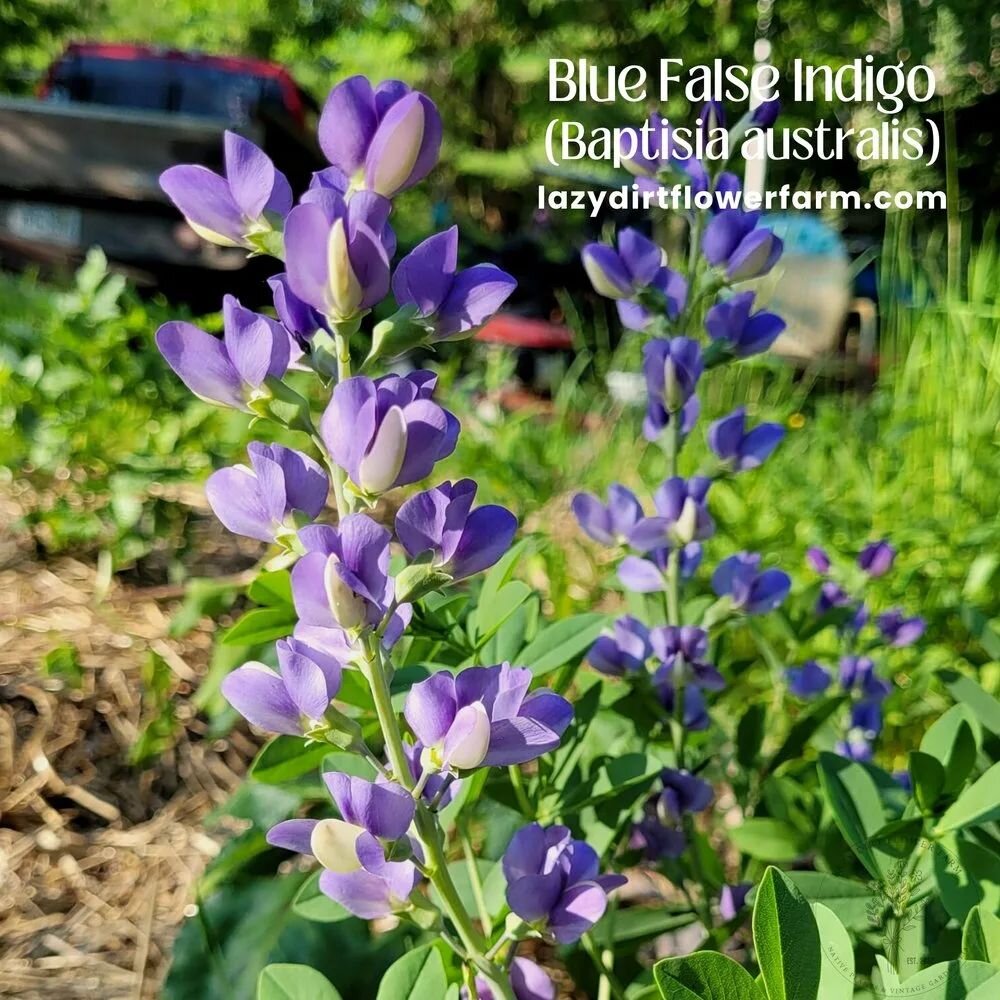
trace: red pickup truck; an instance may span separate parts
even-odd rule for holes
[[[137,280],[186,291],[209,271],[255,269],[243,251],[211,246],[198,238],[178,216],[157,185],[160,172],[178,162],[198,162],[217,170],[221,166],[222,130],[234,128],[262,146],[297,189],[305,186],[312,171],[324,165],[308,127],[317,107],[281,66],[261,60],[213,56],[141,46],[73,43],[51,67],[35,99],[0,98],[0,258],[9,265],[74,263],[93,245],[101,245],[110,260],[129,271]]]

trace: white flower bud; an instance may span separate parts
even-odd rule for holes
[[[384,492],[392,487],[402,467],[406,452],[408,436],[406,422],[400,407],[394,405],[386,413],[366,454],[360,463],[359,472],[360,481],[357,485],[367,492],[375,494]]]
[[[446,736],[446,760],[450,767],[461,770],[473,769],[479,766],[485,757],[489,747],[491,726],[489,717],[482,703],[478,701],[464,707],[458,712],[452,725],[451,731],[464,731],[464,735],[452,744]]]
[[[359,835],[364,831],[359,827],[339,819],[326,819],[318,822],[311,835],[310,844],[312,852],[324,867],[333,872],[346,873],[358,870],[361,866],[355,846]]]
[[[360,628],[367,623],[367,607],[364,599],[353,591],[342,579],[337,570],[336,556],[330,556],[327,560],[324,573],[324,583],[328,602],[335,618],[341,627],[348,630]]]
[[[347,318],[356,314],[363,298],[363,291],[351,265],[348,249],[347,235],[343,219],[336,219],[330,231],[328,242],[327,261],[330,299],[336,318]]]

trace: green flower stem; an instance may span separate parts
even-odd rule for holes
[[[625,991],[613,970],[613,953],[609,948],[601,952],[592,938],[588,933],[581,938],[581,942],[599,974],[599,982],[597,1000],[609,1000],[613,997],[617,1000],[625,1000]]]
[[[492,935],[493,927],[489,911],[473,845],[466,826],[460,821],[457,828],[469,876],[470,883],[484,934],[488,937]]]
[[[519,809],[526,818],[530,819],[534,819],[534,810],[527,795],[523,775],[518,765],[509,765],[508,772],[518,805]]]
[[[392,705],[388,679],[380,643],[376,638],[369,633],[364,640],[365,657],[362,664],[362,672],[370,687],[380,728],[385,742],[386,753],[395,778],[409,791],[413,791],[415,783],[404,752],[397,717]]]

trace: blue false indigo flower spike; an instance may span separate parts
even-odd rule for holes
[[[831,561],[825,550],[819,547],[814,546],[807,549],[806,556],[806,561],[811,568],[817,573],[823,575],[829,572],[831,565]]]
[[[224,336],[221,340],[186,322],[172,321],[161,325],[156,334],[156,344],[168,364],[194,394],[208,402],[250,411],[250,401],[270,395],[264,383],[269,377],[279,379],[287,372],[291,354],[290,336],[280,323],[246,309],[230,294],[223,299]]]
[[[437,163],[442,137],[442,122],[436,107],[430,99],[397,80],[384,81],[375,87],[363,76],[354,76],[338,84],[329,94],[321,115],[318,128],[318,141],[329,162],[347,178],[353,188],[371,191],[388,198],[416,184],[425,177]]]
[[[763,129],[770,128],[775,122],[780,113],[781,107],[781,103],[779,99],[775,98],[768,101],[763,102],[753,109],[750,120],[750,124]]]
[[[306,346],[317,331],[325,327],[324,320],[317,310],[297,297],[291,289],[287,274],[283,272],[266,279],[271,289],[275,310],[281,323],[301,347]]]
[[[313,650],[293,639],[279,641],[276,646],[280,673],[259,662],[250,661],[228,674],[221,684],[222,694],[236,710],[255,726],[270,732],[302,736],[313,723],[321,721],[332,699],[336,696],[341,684],[342,666],[336,658]]]
[[[347,202],[335,192],[312,189],[287,216],[284,235],[287,282],[296,297],[333,321],[353,320],[384,298],[390,286],[390,262],[383,234],[391,205],[386,199],[365,192]]]
[[[397,513],[395,524],[397,537],[410,557],[414,558],[426,552],[433,552],[435,565],[455,579],[464,579],[492,566],[510,546],[517,528],[517,520],[509,510],[497,505],[487,505],[471,510],[478,485],[470,478],[453,483],[446,482],[430,490],[419,493],[404,502]]]
[[[413,686],[406,698],[404,714],[412,732],[425,745],[421,764],[439,771],[467,771],[482,766],[499,766],[524,763],[556,748],[573,715],[572,705],[548,689],[527,694],[532,678],[530,669],[505,665],[468,668],[455,675],[442,671]]]
[[[499,309],[516,287],[516,281],[511,275],[492,264],[480,264],[462,271],[457,271],[458,227],[453,225],[449,230],[427,238],[399,262],[392,279],[392,290],[399,306],[414,306],[417,320],[429,327],[432,342],[462,339],[469,336]]]
[[[649,441],[654,442],[658,440],[673,418],[677,416],[672,417],[661,400],[650,396],[648,400],[647,411],[643,424],[643,435]],[[697,396],[693,395],[684,405],[679,414],[681,424],[680,431],[682,440],[686,438],[693,429],[700,414],[700,402]]]
[[[782,571],[775,569],[760,571],[761,555],[753,553],[742,552],[729,557],[718,566],[712,578],[712,588],[719,597],[728,596],[732,603],[733,608],[749,615],[763,614],[776,609],[786,598],[790,589],[790,578]]]
[[[690,731],[702,731],[708,728],[710,723],[704,696],[701,688],[695,685],[685,685],[684,692],[683,725]],[[672,716],[674,711],[676,692],[673,679],[673,673],[670,665],[664,665],[657,670],[653,676],[653,686],[666,712]]]
[[[683,831],[672,826],[665,826],[656,814],[655,806],[659,796],[653,796],[647,806],[647,813],[631,829],[628,845],[631,850],[639,850],[646,859],[653,862],[682,856],[687,846],[687,841]]]
[[[599,636],[590,649],[587,655],[588,662],[598,671],[609,676],[622,676],[643,670],[652,652],[649,629],[644,623],[631,616],[623,616],[614,621],[613,634]]]
[[[252,442],[247,447],[251,467],[237,465],[216,471],[206,480],[205,491],[209,504],[221,522],[233,533],[267,542],[279,541],[294,533],[300,525],[299,520],[312,521],[324,509],[329,489],[329,478],[315,461],[298,451],[283,446]]]
[[[755,295],[751,290],[735,294],[709,309],[705,321],[705,327],[711,340],[727,342],[737,357],[744,358],[760,353],[771,347],[786,325],[783,319],[776,314],[762,310],[751,313]]]
[[[825,692],[831,682],[831,677],[829,672],[814,660],[808,660],[802,666],[788,668],[785,672],[789,691],[796,696],[803,699],[811,699]]]
[[[663,249],[632,227],[618,233],[618,250],[601,243],[586,244],[582,252],[584,268],[596,292],[602,296],[616,300],[620,319],[628,329],[643,330],[653,317],[636,299],[644,290],[652,288],[662,296],[668,317],[676,318],[686,303],[687,285],[683,277],[666,266],[666,255]]]
[[[180,165],[169,168],[160,175],[160,186],[181,212],[192,229],[205,240],[221,246],[241,246],[251,250],[260,248],[253,240],[272,231],[290,211],[293,201],[292,191],[285,176],[275,168],[268,156],[250,141],[228,130],[224,136],[225,177],[221,176],[201,165]]]
[[[438,377],[431,372],[417,371],[404,376],[390,375],[374,380],[361,376],[353,377],[337,384],[320,423],[320,433],[334,462],[346,471],[352,483],[365,494],[374,495],[424,479],[432,472],[435,463],[451,454],[457,442],[459,427],[458,419],[431,399]]]
[[[557,994],[556,986],[542,968],[532,960],[524,957],[516,957],[509,968],[510,985],[516,1000],[556,1000]],[[488,981],[482,975],[477,975],[475,980],[476,990],[479,1000],[500,1000]],[[459,992],[460,1000],[469,1000],[469,992],[464,985]]]
[[[926,628],[925,620],[918,616],[907,618],[900,609],[893,609],[878,616],[877,625],[885,642],[894,647],[905,647],[917,641],[923,634]]]
[[[391,843],[404,837],[413,819],[414,801],[405,789],[392,783],[375,783],[339,773],[328,773],[324,777],[343,818],[320,820],[298,819],[279,823],[268,832],[267,840],[271,845],[314,856],[324,868],[319,880],[320,890],[353,914],[364,919],[376,919],[407,908],[409,898],[420,876],[412,861],[387,861],[385,842]]]
[[[661,403],[669,414],[676,414],[694,394],[703,370],[703,362],[700,345],[695,340],[685,337],[675,337],[671,339],[655,339],[646,343],[643,349],[643,372],[650,399]]]
[[[763,276],[771,270],[779,258],[783,248],[782,241],[770,229],[758,228],[760,212],[745,212],[739,208],[720,210],[709,222],[702,237],[702,253],[709,263],[723,270],[728,281],[736,283]]]
[[[380,624],[392,600],[393,586],[388,574],[390,532],[364,513],[345,516],[338,526],[312,525],[302,529],[298,535],[307,552],[293,567],[291,577],[294,604],[301,624],[355,631]]]
[[[682,546],[694,541],[706,539],[713,534],[715,526],[706,506],[711,481],[708,477],[694,476],[687,480],[681,477],[673,477],[662,483],[654,495],[654,504],[659,515],[670,523],[669,537],[672,544]]]
[[[653,652],[668,670],[670,679],[673,683],[680,672],[686,682],[708,690],[721,690],[725,685],[724,679],[715,666],[707,662],[708,638],[704,630],[693,626],[667,626],[651,629],[650,638]]]
[[[686,771],[664,768],[660,776],[664,787],[658,798],[657,810],[663,822],[679,820],[685,814],[700,812],[707,808],[712,802],[714,795],[712,787],[709,783]]]
[[[745,408],[739,407],[730,414],[714,422],[708,430],[708,442],[711,449],[722,462],[734,472],[749,470],[760,466],[774,450],[784,437],[784,428],[775,423],[761,423],[747,432]]]
[[[746,903],[747,896],[753,887],[751,883],[739,883],[732,885],[724,885],[720,893],[719,902],[719,915],[725,923],[734,919],[742,910]]]
[[[858,566],[870,577],[875,578],[883,576],[891,569],[896,556],[896,549],[885,540],[879,540],[866,545],[857,558]]]
[[[549,934],[560,944],[570,944],[580,939],[605,913],[608,893],[626,882],[622,875],[600,874],[598,854],[585,842],[572,839],[570,830],[563,826],[544,827],[533,822],[514,834],[501,861],[507,883],[507,901],[512,911],[528,923]]]

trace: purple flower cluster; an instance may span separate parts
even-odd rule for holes
[[[641,820],[633,826],[628,844],[632,849],[641,851],[647,859],[653,861],[679,857],[687,847],[687,838],[682,827],[685,816],[703,811],[710,805],[714,797],[713,789],[706,781],[685,771],[667,768],[661,772],[662,790],[648,800]]]

